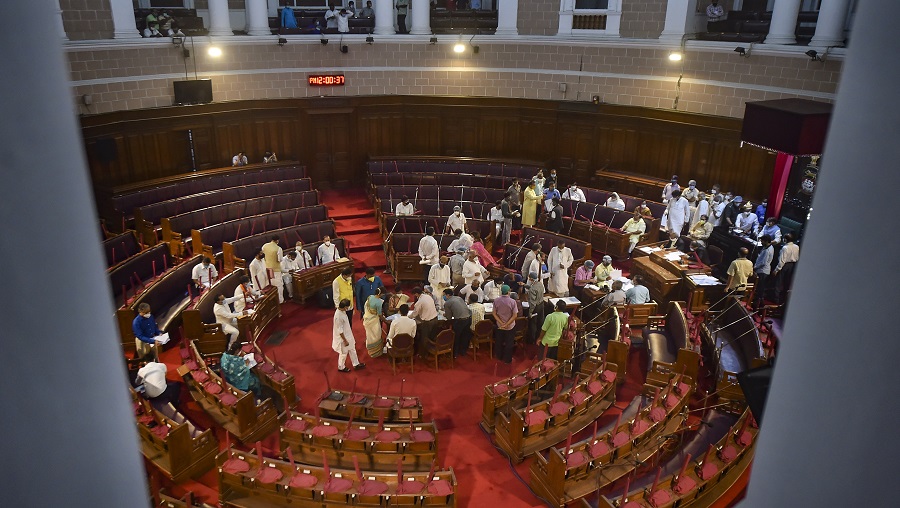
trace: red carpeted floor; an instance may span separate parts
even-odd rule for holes
[[[439,466],[454,468],[458,483],[458,506],[501,506],[505,508],[544,506],[528,489],[530,458],[513,468],[480,427],[483,387],[528,367],[537,351],[517,351],[511,367],[481,356],[476,363],[471,356],[458,359],[452,368],[446,361],[436,370],[433,362],[416,361],[413,373],[408,365],[403,366],[393,375],[388,358],[369,358],[365,351],[365,334],[358,314],[354,317],[353,328],[360,360],[368,365],[365,369],[347,374],[337,373],[336,355],[331,348],[333,309],[321,309],[311,302],[303,306],[289,302],[282,306],[283,316],[267,328],[259,342],[267,356],[295,375],[297,391],[301,398],[294,410],[312,413],[315,400],[326,388],[326,372],[332,387],[350,390],[356,380],[358,391],[373,393],[379,380],[382,394],[406,394],[418,396],[424,407],[426,420],[434,420],[438,428]],[[372,209],[361,190],[323,191],[322,200],[328,207],[330,217],[335,219],[338,236],[350,239],[350,256],[356,261],[357,277],[369,266],[374,267],[387,286],[392,287],[393,279],[382,272],[386,265],[382,244]],[[646,350],[633,348],[629,360],[627,379],[617,390],[617,404],[600,418],[599,425],[614,421],[616,417],[640,391],[646,374]],[[215,503],[217,499],[215,471],[211,471],[199,479],[171,487],[151,473],[154,485],[163,485],[178,496],[189,490],[205,501]],[[182,403],[183,411],[202,428],[212,428],[212,421],[185,395]],[[169,350],[162,357],[170,367],[170,378],[177,378],[174,372],[180,361],[176,350]],[[287,331],[287,336],[279,346],[267,346],[264,340],[277,331]],[[266,454],[272,455],[277,446],[277,438],[273,436],[263,441]],[[744,489],[745,480],[724,503],[716,506],[726,506]],[[217,429],[216,434],[223,447],[225,438],[224,431]],[[628,262],[620,267],[626,270],[630,267]]]

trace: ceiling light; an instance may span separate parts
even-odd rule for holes
[[[673,52],[669,54],[668,58],[670,61],[677,62],[682,60],[683,56],[680,52]]]
[[[218,57],[222,55],[222,50],[217,47],[213,46],[208,49],[208,55],[214,57]]]
[[[456,53],[463,53],[465,50],[465,45],[462,43],[456,43],[453,47],[453,51]]]

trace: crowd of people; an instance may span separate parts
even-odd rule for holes
[[[166,10],[161,12],[157,9],[153,9],[144,19],[142,34],[144,38],[161,37],[184,37],[185,35],[179,27],[177,21],[170,11]]]

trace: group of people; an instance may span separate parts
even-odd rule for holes
[[[248,164],[248,157],[244,151],[239,151],[236,155],[232,157],[232,167],[244,166]],[[278,162],[277,156],[274,152],[266,151],[264,154],[262,162],[266,164]]]
[[[349,33],[349,20],[352,18],[363,18],[374,19],[375,13],[371,1],[366,1],[365,7],[357,10],[356,3],[352,0],[345,6],[339,9],[332,3],[328,7],[324,14],[325,28],[336,29],[340,33]],[[280,15],[280,27],[287,29],[298,29],[298,25],[296,15],[293,8],[289,6],[282,7]],[[311,28],[321,32],[321,26],[318,18]]]
[[[141,35],[146,38],[157,37],[184,37],[185,35],[180,29],[176,20],[172,15],[170,11],[163,11],[162,13],[157,9],[153,9],[144,19],[144,28]]]

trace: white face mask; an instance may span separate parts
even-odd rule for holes
[[[326,241],[325,240],[324,245],[329,246],[331,245],[331,242],[330,241]]]

